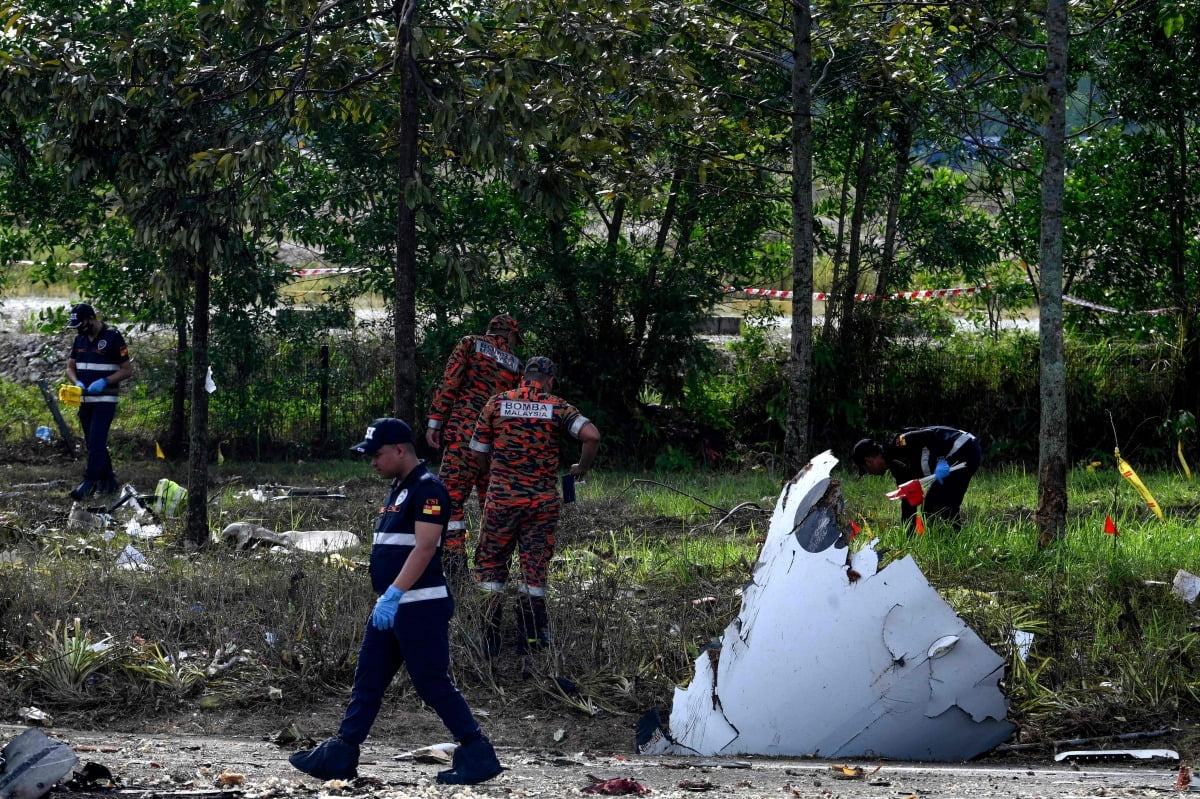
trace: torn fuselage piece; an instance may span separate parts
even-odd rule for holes
[[[1005,663],[958,616],[927,581],[910,556],[880,567],[873,542],[853,553],[839,524],[842,501],[838,484],[829,477],[837,458],[827,451],[813,459],[783,490],[749,586],[744,589],[741,611],[722,636],[719,657],[699,656],[694,680],[676,692],[667,726],[655,726],[648,716],[639,727],[638,748],[643,754],[760,755],[827,757],[882,757],[906,760],[962,761],[978,756],[1008,739],[1014,727],[1006,720],[1007,705],[998,685]]]

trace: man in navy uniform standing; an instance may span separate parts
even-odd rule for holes
[[[82,482],[68,494],[73,499],[82,501],[96,493],[115,494],[118,488],[107,443],[109,431],[116,412],[120,383],[132,376],[132,365],[126,344],[120,332],[99,321],[93,307],[85,302],[72,306],[67,327],[77,331],[68,359],[66,371],[67,379],[82,390],[79,418],[87,448],[87,459]]]
[[[289,760],[299,770],[323,780],[356,778],[361,746],[381,708],[384,693],[401,666],[405,666],[419,697],[437,713],[458,744],[453,756],[452,768],[437,774],[439,784],[475,784],[493,778],[503,770],[493,748],[450,676],[449,623],[455,608],[441,565],[441,540],[450,516],[450,496],[439,479],[416,457],[410,425],[397,418],[380,418],[370,423],[363,441],[350,449],[369,458],[377,474],[393,481],[376,523],[370,563],[371,584],[378,598],[362,638],[351,697],[337,734],[314,749],[294,753]]]

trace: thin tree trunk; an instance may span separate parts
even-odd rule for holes
[[[403,0],[396,5],[398,49],[397,56],[401,88],[397,138],[397,177],[399,192],[395,233],[396,254],[393,268],[394,286],[393,308],[394,316],[394,383],[393,414],[416,426],[416,314],[415,303],[417,251],[415,210],[409,203],[409,189],[417,175],[417,145],[420,114],[417,98],[417,66],[412,54],[412,27],[416,14],[417,0]]]
[[[184,297],[179,296],[175,305],[176,352],[169,429],[165,444],[165,454],[172,458],[180,456],[184,451],[184,443],[188,433],[187,405],[189,364],[190,358],[188,343],[188,308]]]
[[[208,503],[207,484],[207,461],[209,396],[206,386],[209,364],[209,309],[211,285],[211,265],[207,255],[199,255],[194,266],[194,302],[192,328],[191,369],[191,417],[188,459],[188,494],[184,544],[186,549],[193,550],[205,547],[209,540],[207,508]]]
[[[1062,298],[1063,284],[1063,228],[1065,109],[1067,67],[1067,0],[1046,0],[1047,52],[1046,82],[1050,109],[1043,135],[1042,210],[1040,253],[1039,311],[1040,315],[1040,395],[1039,504],[1037,514],[1040,547],[1048,547],[1064,535],[1067,509],[1067,410]]]
[[[793,292],[791,340],[788,370],[789,386],[787,424],[785,439],[785,458],[790,471],[798,470],[807,460],[811,446],[810,425],[810,402],[812,375],[812,303],[814,247],[813,240],[813,197],[812,174],[813,144],[812,117],[812,19],[808,2],[793,2],[792,7],[792,30],[794,63],[791,85],[792,109],[792,273]]]

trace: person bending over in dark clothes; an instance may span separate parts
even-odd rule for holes
[[[861,474],[880,475],[889,470],[897,485],[932,475],[936,478],[926,491],[923,505],[926,518],[947,520],[957,528],[962,524],[961,504],[971,481],[982,460],[982,447],[973,434],[948,426],[929,426],[918,428],[908,428],[881,441],[869,438],[861,439],[854,447],[852,457]],[[906,527],[911,527],[918,508],[906,499],[901,499],[901,518]]]

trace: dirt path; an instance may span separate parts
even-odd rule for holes
[[[997,761],[957,766],[903,763],[851,763],[867,772],[859,779],[839,779],[826,761],[764,758],[723,759],[651,758],[615,752],[570,752],[508,746],[499,747],[500,758],[509,770],[491,782],[468,789],[436,785],[433,778],[442,765],[394,759],[396,755],[432,743],[373,739],[364,746],[358,781],[321,783],[292,770],[286,758],[295,747],[281,746],[264,739],[176,734],[147,735],[51,729],[48,734],[73,746],[81,762],[104,765],[113,775],[118,795],[131,798],[238,799],[316,795],[387,797],[559,797],[583,795],[582,789],[597,780],[630,778],[657,796],[674,797],[704,793],[714,796],[763,797],[811,797],[835,799],[904,799],[929,796],[946,797],[1142,797],[1174,790],[1178,765],[1161,761],[1145,765],[1103,767]],[[7,742],[24,728],[0,724],[0,738]],[[73,796],[60,788],[52,797]]]

